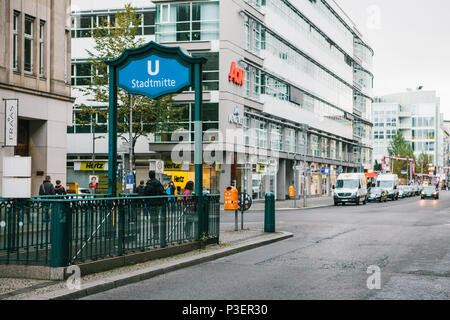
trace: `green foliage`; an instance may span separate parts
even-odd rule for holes
[[[414,154],[411,143],[407,142],[404,138],[400,130],[397,130],[396,134],[390,142],[388,150],[390,156],[398,156],[404,158],[415,159]],[[409,166],[409,162],[403,161],[391,160],[391,171],[393,167],[393,173],[400,176],[406,177],[406,175],[402,175],[400,171],[407,170]]]
[[[419,156],[415,163],[415,169],[416,173],[423,173],[428,174],[428,165],[432,163],[432,156],[422,152]]]
[[[105,21],[98,26],[93,33],[94,47],[92,51],[87,50],[91,64],[92,80],[87,87],[80,88],[84,95],[93,97],[93,101],[108,105],[109,93],[107,66],[104,60],[111,60],[120,56],[124,50],[138,47],[145,44],[143,39],[138,37],[138,31],[137,27],[141,22],[141,17],[137,15],[136,10],[129,4],[125,4],[125,10],[116,12],[114,25]],[[155,133],[161,130],[172,131],[179,127],[178,123],[181,118],[181,109],[173,106],[172,96],[167,96],[154,100],[144,96],[132,95],[118,87],[118,108],[117,112],[118,122],[118,134],[121,139],[128,142],[128,136],[130,121],[130,103],[133,111],[133,133],[132,142],[134,146],[137,139],[142,136],[146,136],[150,133]],[[93,108],[80,104],[81,113],[96,113],[108,119],[108,108]]]
[[[382,170],[382,166],[380,162],[379,164],[377,160],[375,160],[374,166],[374,170],[376,171],[380,171]]]

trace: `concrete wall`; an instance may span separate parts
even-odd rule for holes
[[[65,183],[66,177],[67,126],[71,121],[73,100],[70,96],[71,92],[70,79],[70,0],[6,0],[0,2],[0,25],[4,26],[0,30],[0,142],[4,142],[4,105],[2,99],[19,99],[19,119],[29,120],[29,154],[32,158],[32,194],[37,194],[40,184],[46,175],[50,175],[53,182],[58,179]],[[26,74],[23,70],[24,63],[23,40],[24,21],[25,15],[34,17],[33,67],[32,74]],[[14,11],[20,12],[19,25],[19,71],[13,71],[13,19]],[[39,26],[41,20],[45,21],[44,40],[44,71],[43,76],[39,76]],[[14,147],[3,147],[0,156],[0,170],[3,156],[14,156]],[[69,31],[67,40],[68,46],[65,52],[66,31]],[[43,176],[37,175],[38,171],[43,172]]]

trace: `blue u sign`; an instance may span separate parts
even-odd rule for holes
[[[191,71],[190,66],[184,64],[174,58],[166,58],[155,53],[145,57],[141,57],[137,60],[132,60],[126,65],[118,69],[118,86],[131,93],[145,95],[154,98],[167,94],[177,92],[190,85]]]
[[[160,45],[154,42],[151,42],[139,48],[125,50],[120,57],[114,60],[107,61],[108,65],[116,68],[117,77],[116,82],[117,86],[122,88],[132,94],[143,95],[154,99],[168,94],[177,93],[193,84],[193,68],[194,64],[203,64],[206,60],[203,58],[194,58],[185,54],[179,47],[168,47]]]

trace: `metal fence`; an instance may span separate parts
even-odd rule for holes
[[[213,239],[218,241],[220,228],[220,212],[219,195],[204,195],[202,199],[201,207],[197,196],[131,197],[109,198],[98,198],[90,197],[78,198],[61,196],[57,197],[41,197],[23,200],[0,199],[0,263],[63,266],[120,255],[203,239]]]

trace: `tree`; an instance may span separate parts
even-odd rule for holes
[[[377,171],[381,171],[382,169],[381,163],[379,163],[376,159],[374,165],[374,170]]]
[[[415,158],[411,143],[407,142],[404,138],[400,130],[397,130],[395,135],[389,144],[388,151],[390,156],[396,156],[404,158],[415,159]],[[391,172],[393,167],[393,173],[402,176],[407,176],[401,174],[401,171],[407,171],[409,168],[409,162],[405,161],[391,160]]]
[[[137,15],[136,9],[127,3],[124,10],[116,12],[114,24],[108,23],[107,20],[101,21],[93,33],[94,47],[92,51],[87,50],[91,64],[91,79],[86,87],[80,88],[84,95],[92,98],[92,102],[99,102],[106,107],[96,108],[84,105],[79,105],[82,115],[96,114],[107,120],[108,114],[109,88],[108,84],[109,78],[107,74],[108,70],[105,60],[111,60],[120,56],[124,50],[138,47],[144,45],[144,40],[138,36],[138,27],[141,22],[141,16]],[[139,137],[157,133],[174,131],[180,127],[178,123],[181,119],[181,109],[173,106],[172,96],[167,96],[157,99],[151,99],[147,97],[130,94],[118,87],[118,108],[117,112],[118,122],[118,135],[124,142],[131,143],[132,155],[134,160],[134,147]],[[130,120],[130,105],[132,109],[132,126],[133,136],[129,138]]]
[[[423,152],[422,152],[416,161],[415,165],[416,169],[415,168],[416,173],[419,173],[424,174],[422,173],[428,174],[428,165],[432,163],[432,156]]]

